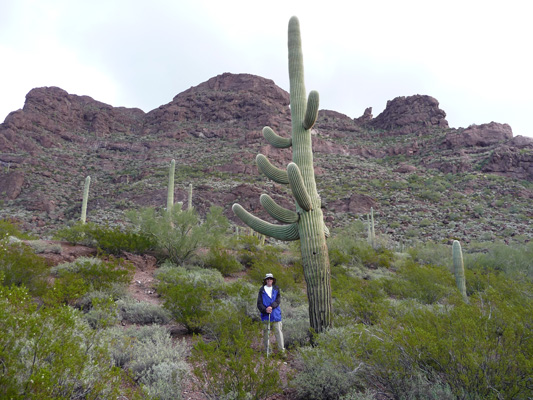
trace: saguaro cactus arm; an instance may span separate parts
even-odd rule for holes
[[[278,225],[267,222],[257,217],[246,211],[243,207],[238,204],[233,204],[232,209],[237,216],[247,225],[257,232],[280,240],[289,241],[297,240],[300,238],[298,228],[298,224],[294,223],[289,225]]]
[[[319,102],[319,95],[317,91],[311,91],[309,94],[307,104],[306,112],[303,124],[304,129],[308,130],[312,128],[314,125],[318,116]]]
[[[270,215],[277,220],[284,223],[294,223],[298,222],[299,216],[296,212],[287,209],[278,205],[270,196],[266,194],[262,194],[260,197],[260,203],[269,214]]]
[[[256,157],[256,161],[259,168],[262,173],[270,179],[277,183],[288,184],[289,182],[288,178],[287,171],[278,168],[272,165],[268,159],[263,154],[258,154]]]
[[[289,181],[290,186],[296,201],[301,208],[306,211],[310,211],[312,209],[312,205],[310,196],[307,191],[299,167],[294,163],[292,162],[288,164],[287,170]]]
[[[263,128],[262,132],[264,137],[268,142],[270,144],[274,147],[279,148],[287,148],[291,147],[292,143],[292,139],[279,136],[269,127],[267,126]]]

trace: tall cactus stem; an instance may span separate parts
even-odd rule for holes
[[[85,180],[84,187],[81,214],[80,221],[84,224],[86,223],[87,205],[88,201],[89,189],[91,180],[90,176],[87,176]]]
[[[287,225],[276,225],[263,221],[247,212],[239,204],[234,204],[233,209],[236,215],[246,224],[262,234],[284,240],[300,240],[301,251],[308,296],[310,326],[316,332],[321,332],[331,326],[331,301],[330,266],[326,241],[326,232],[330,233],[325,226],[321,206],[321,202],[316,186],[313,158],[311,134],[310,130],[316,121],[319,107],[319,97],[317,92],[311,92],[307,99],[304,81],[303,60],[299,22],[295,16],[289,20],[288,34],[290,97],[290,107],[292,123],[291,142],[278,136],[268,127],[263,130],[263,134],[269,143],[276,147],[285,148],[290,146],[292,150],[292,161],[285,171],[272,166],[265,156],[259,154],[256,159],[259,169],[268,177],[278,183],[289,183],[296,201],[296,212],[298,220]],[[267,199],[261,202],[268,212],[273,212],[278,220],[282,213]],[[295,218],[293,213],[290,218]]]
[[[169,169],[169,176],[167,192],[167,212],[171,212],[174,205],[174,188],[175,166],[175,161],[176,160],[172,159]]]
[[[189,184],[188,197],[188,210],[192,210],[193,208],[192,201],[192,197],[193,187],[192,183]]]
[[[468,303],[468,299],[466,291],[466,282],[465,277],[463,257],[461,245],[459,241],[454,240],[452,246],[452,252],[454,268],[454,272],[457,286],[464,300],[464,301]]]

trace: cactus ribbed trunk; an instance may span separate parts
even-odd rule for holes
[[[459,241],[454,240],[452,246],[452,252],[454,268],[454,272],[457,286],[465,302],[468,302],[468,299],[466,291],[466,282],[464,270],[464,264],[463,260],[462,249]]]
[[[259,169],[268,177],[278,183],[289,184],[296,203],[296,212],[277,205],[270,196],[263,194],[260,200],[266,211],[284,225],[271,224],[256,217],[246,211],[238,204],[234,204],[233,211],[245,223],[258,232],[282,240],[300,240],[302,259],[308,294],[310,326],[318,333],[331,326],[331,300],[330,267],[326,237],[330,233],[324,223],[320,198],[317,191],[313,163],[311,131],[318,114],[319,97],[317,91],[310,92],[306,102],[306,95],[299,23],[297,17],[292,17],[289,23],[288,38],[291,115],[292,119],[292,131],[291,138],[278,136],[270,127],[263,128],[263,135],[270,144],[278,148],[292,148],[293,153],[292,162],[283,170],[273,166],[264,155],[259,154],[256,159]]]
[[[176,160],[172,159],[169,169],[169,178],[167,192],[167,212],[171,212],[174,205],[174,191],[175,169],[175,161]]]
[[[81,215],[80,220],[84,225],[86,222],[87,207],[89,191],[90,183],[91,179],[88,175],[85,180],[83,196],[82,203]]]
[[[306,91],[304,81],[304,71],[299,22],[294,16],[290,21],[288,35],[290,91],[291,116],[292,120],[292,137],[293,161],[300,169],[305,187],[311,199],[311,210],[307,211],[303,210],[296,203],[297,211],[300,215],[299,228],[302,260],[307,288],[309,306],[310,326],[318,332],[331,325],[331,300],[330,267],[328,252],[324,230],[324,222],[320,198],[317,191],[314,171],[312,145],[310,130],[305,128],[303,124],[306,112]]]
[[[193,206],[192,205],[192,197],[193,187],[192,182],[190,185],[189,183],[188,198],[188,210],[192,210]]]

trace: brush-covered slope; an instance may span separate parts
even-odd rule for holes
[[[186,201],[189,182],[194,186],[193,203],[202,214],[211,205],[222,205],[227,216],[235,221],[230,206],[237,201],[255,213],[269,219],[259,205],[259,195],[266,191],[280,204],[292,207],[285,187],[273,183],[258,173],[254,158],[260,151],[281,168],[290,161],[290,152],[274,149],[262,138],[261,129],[267,124],[283,135],[290,131],[289,95],[270,80],[247,74],[223,74],[175,96],[171,102],[147,113],[137,109],[112,107],[86,96],[71,95],[59,88],[37,88],[28,93],[23,109],[10,113],[0,128],[0,217],[17,219],[27,228],[44,235],[79,217],[84,178],[89,174],[92,178],[87,221],[121,225],[124,210],[146,206],[165,206],[168,168],[171,158],[176,160],[176,201]],[[370,108],[356,120],[331,110],[320,111],[313,138],[318,187],[329,227],[334,228],[365,217],[372,206],[375,210],[377,235],[387,235],[396,242],[414,240],[491,240],[497,238],[523,241],[533,237],[533,140],[520,136],[514,137],[510,126],[494,122],[457,129],[450,129],[437,100],[429,96],[415,95],[391,100],[384,111],[374,119]]]

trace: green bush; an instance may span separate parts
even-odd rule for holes
[[[153,208],[146,208],[136,212],[129,212],[128,216],[143,235],[153,238],[158,257],[162,259],[167,258],[176,265],[182,265],[193,257],[200,248],[220,245],[229,227],[229,221],[223,216],[221,207],[211,207],[203,222],[200,219],[195,209],[182,211],[179,203],[172,208],[170,213],[165,210],[157,210]]]
[[[129,298],[117,300],[116,304],[122,320],[135,324],[142,325],[156,324],[165,325],[170,321],[171,317],[170,313],[161,306],[143,301],[139,301]]]
[[[198,333],[204,330],[212,310],[217,307],[219,300],[215,298],[216,293],[223,283],[223,279],[221,275],[218,271],[197,269],[193,270],[187,270],[182,267],[177,268],[168,268],[164,271],[160,272],[157,276],[160,281],[157,288],[164,301],[164,307],[169,311],[176,322],[183,324],[189,333]]]
[[[336,400],[350,392],[354,387],[358,387],[361,378],[363,363],[358,362],[357,357],[358,351],[356,342],[352,339],[356,336],[347,328],[333,328],[314,338],[315,346],[300,348],[297,353],[297,359],[298,371],[295,377],[291,382],[291,386],[295,388],[298,399],[319,400]]]
[[[217,270],[221,272],[223,276],[228,276],[235,273],[242,271],[244,267],[229,250],[218,246],[210,248],[204,260],[204,265],[208,268],[212,268]]]
[[[34,399],[119,398],[121,394],[130,396],[121,387],[121,373],[119,369],[111,367],[111,359],[106,347],[106,343],[97,331],[92,330],[82,318],[81,313],[69,307],[38,307],[25,288],[8,288],[0,287],[0,358],[2,366],[0,376],[0,399]]]
[[[209,399],[220,398],[240,400],[258,400],[263,399],[282,391],[282,384],[279,374],[277,362],[273,357],[269,358],[258,357],[257,353],[252,346],[255,338],[260,339],[261,335],[259,324],[253,324],[246,319],[239,319],[231,318],[221,326],[219,340],[208,342],[200,340],[194,345],[191,356],[191,360],[194,366],[193,372],[197,379],[197,386]]]
[[[343,275],[345,276],[337,276],[332,281],[332,292],[334,317],[337,324],[344,325],[354,323],[362,323],[368,325],[377,324],[386,313],[388,304],[385,301],[385,294],[382,288],[381,281],[369,280]]]
[[[47,301],[71,304],[76,300],[80,299],[86,294],[91,291],[108,291],[112,289],[117,285],[127,285],[131,280],[134,268],[131,264],[123,262],[123,260],[110,258],[107,262],[97,258],[81,257],[72,262],[60,264],[51,269],[53,275],[56,277],[52,288],[47,295]]]
[[[396,298],[407,299],[415,299],[424,304],[434,304],[442,300],[455,290],[455,283],[453,275],[444,267],[437,267],[429,265],[419,265],[413,262],[407,262],[398,270],[396,278],[387,278],[382,281],[383,287],[388,295]]]
[[[462,302],[459,295],[448,300],[452,305],[443,309],[417,308],[398,314],[395,319],[384,320],[381,326],[362,331],[357,340],[362,361],[371,366],[368,384],[379,382],[386,386],[388,391],[398,398],[412,387],[409,380],[424,372],[424,378],[431,382],[437,377],[441,383],[447,384],[457,398],[495,399],[506,398],[526,398],[530,390],[529,384],[533,365],[533,348],[529,333],[533,322],[533,303],[531,297],[523,294],[530,293],[532,287],[501,279],[493,282],[486,290],[470,297],[470,305]]]
[[[30,248],[21,243],[8,244],[6,239],[0,241],[0,274],[4,277],[0,284],[7,286],[26,286],[30,292],[35,295],[41,295],[45,292],[47,285],[46,280],[50,269],[42,258],[34,254]]]
[[[153,239],[150,235],[133,231],[132,229],[116,227],[103,226],[93,223],[84,223],[78,222],[71,226],[58,230],[54,237],[59,240],[65,240],[72,244],[80,244],[98,248],[110,254],[119,255],[125,251],[138,254],[142,254],[154,248],[155,244]]]
[[[507,276],[517,280],[526,279],[533,283],[533,242],[520,245],[507,245],[503,243],[489,243],[484,246],[483,252],[469,253],[465,254],[465,267],[473,269],[497,271],[502,271]]]
[[[0,219],[0,241],[10,236],[12,236],[22,240],[30,240],[35,238],[32,235],[22,232],[15,222],[4,219]]]
[[[187,344],[183,341],[173,342],[167,330],[157,325],[149,326],[124,328],[120,327],[115,327],[105,330],[102,334],[110,344],[110,353],[114,360],[114,364],[128,371],[136,382],[140,384],[148,397],[165,400],[181,399],[182,385],[185,378],[190,371],[185,361],[187,353]]]

